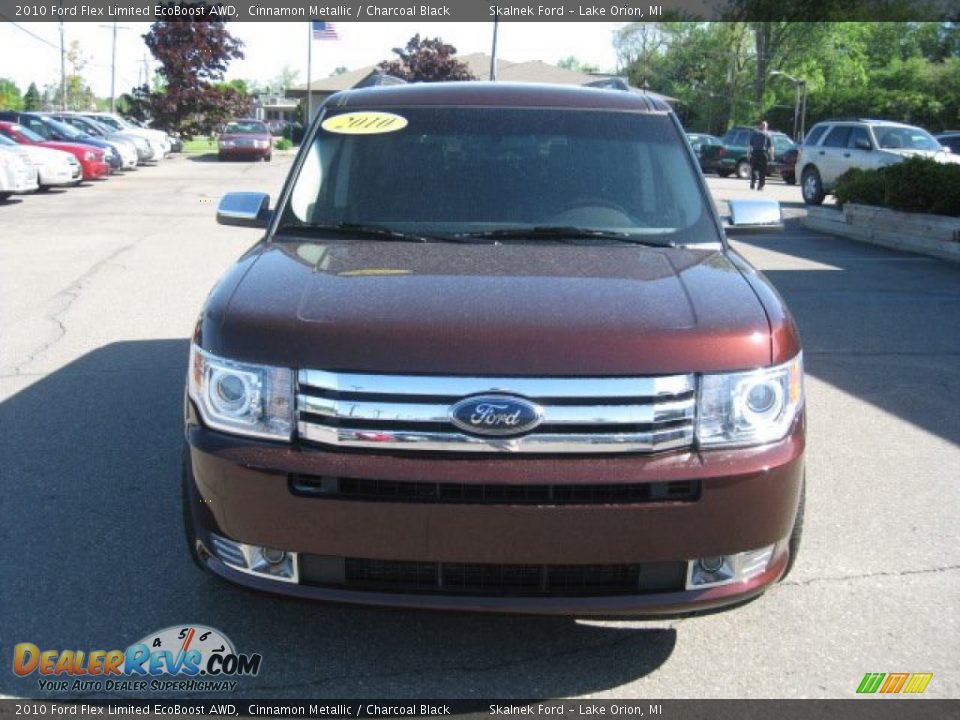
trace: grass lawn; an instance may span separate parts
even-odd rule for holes
[[[183,154],[201,154],[213,152],[217,152],[217,145],[215,140],[212,141],[206,138],[196,138],[184,142]]]

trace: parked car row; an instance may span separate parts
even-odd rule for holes
[[[94,180],[122,170],[131,170],[145,163],[156,163],[172,152],[180,142],[161,131],[136,125],[117,114],[107,113],[0,111],[0,201],[15,193],[26,193],[58,186],[76,185],[85,180]]]
[[[774,161],[768,164],[768,175],[779,174],[785,183],[793,185],[800,179],[803,198],[807,204],[819,204],[832,192],[839,177],[850,168],[873,169],[896,163],[910,156],[925,156],[940,162],[960,163],[960,131],[954,130],[932,135],[921,128],[891,121],[870,119],[828,120],[814,125],[804,139],[802,145],[795,144],[782,132],[770,131],[775,153]],[[734,126],[720,139],[701,133],[688,133],[687,137],[704,173],[715,172],[723,178],[735,174],[744,180],[750,177],[749,138],[754,129],[746,126]]]

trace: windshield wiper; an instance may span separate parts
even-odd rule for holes
[[[593,229],[573,226],[536,226],[525,228],[505,228],[457,234],[457,237],[498,239],[546,239],[573,242],[586,239],[595,240],[612,240],[617,242],[638,244],[659,247],[672,247],[673,244],[662,240],[640,236],[625,232]]]
[[[393,240],[397,241],[426,243],[433,242],[444,242],[477,244],[478,240],[459,235],[444,235],[407,232],[380,225],[349,222],[339,222],[337,223],[309,223],[293,225],[283,225],[278,229],[278,233],[291,232],[291,233],[326,234],[366,237],[382,240]]]

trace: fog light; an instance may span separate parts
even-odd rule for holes
[[[211,533],[211,544],[214,552],[218,558],[233,569],[253,575],[291,583],[299,583],[298,562],[298,554],[277,549],[244,544]]]
[[[280,564],[286,558],[286,554],[284,551],[280,550],[264,548],[262,552],[263,557],[269,564],[274,565]]]
[[[689,561],[686,585],[687,590],[700,589],[731,584],[747,580],[765,571],[772,557],[775,545],[770,545],[758,549],[730,555],[718,556],[708,556]]]
[[[705,572],[714,573],[720,570],[723,565],[724,559],[721,555],[712,557],[702,558],[698,561],[701,569]]]

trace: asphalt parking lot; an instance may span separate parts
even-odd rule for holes
[[[8,664],[15,643],[30,642],[42,648],[116,648],[167,626],[197,622],[222,630],[242,652],[260,652],[264,659],[260,676],[242,683],[237,694],[248,697],[541,698],[565,696],[660,698],[691,697],[852,697],[865,672],[933,672],[926,696],[960,696],[960,522],[960,266],[804,231],[796,221],[803,212],[799,189],[772,179],[763,195],[783,201],[788,221],[785,233],[737,239],[734,245],[771,278],[792,308],[804,339],[809,413],[808,491],[804,545],[792,577],[756,601],[726,612],[666,620],[578,620],[360,609],[277,599],[233,588],[198,572],[188,559],[182,538],[179,493],[182,399],[188,342],[198,310],[214,281],[258,236],[257,231],[216,226],[215,201],[226,189],[278,191],[291,161],[289,154],[267,163],[225,163],[179,157],[107,182],[0,203],[0,429],[3,577],[0,593],[0,657]],[[35,678],[20,679],[7,667],[0,672],[0,696],[42,697]],[[751,194],[743,180],[709,178],[716,200]]]

